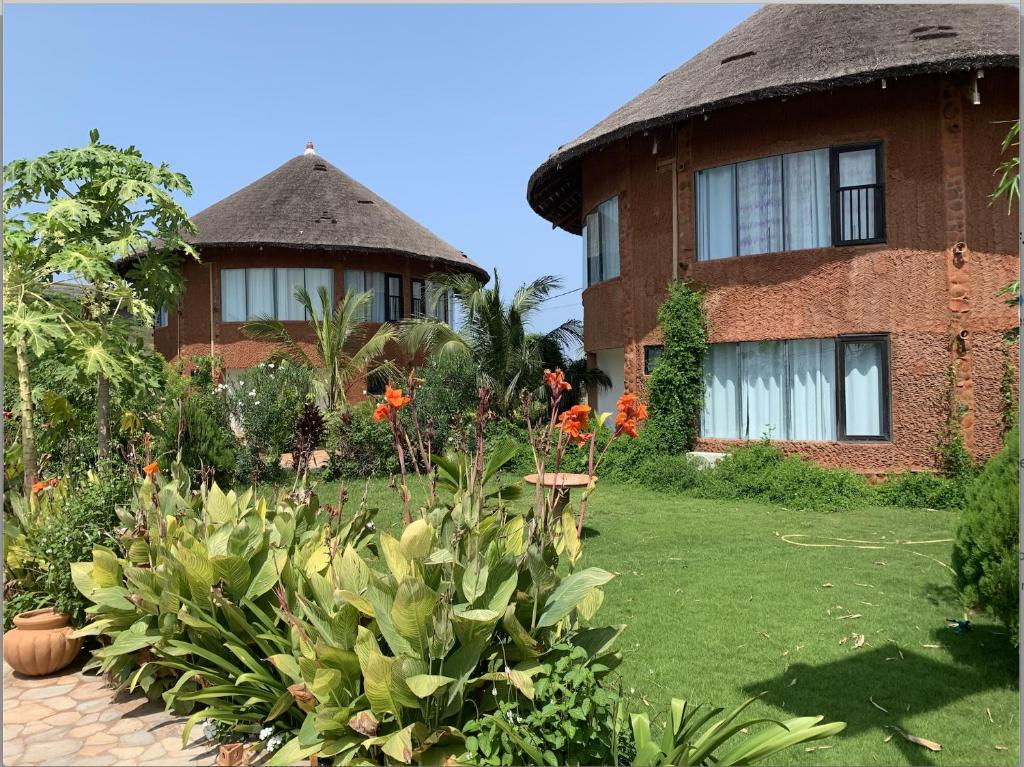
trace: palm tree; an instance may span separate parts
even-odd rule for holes
[[[564,410],[580,403],[583,394],[593,387],[610,388],[612,384],[608,375],[602,369],[589,367],[585,357],[569,357],[567,353],[570,350],[544,336],[536,336],[544,368],[552,370],[560,367],[565,375],[565,380],[572,386],[571,390],[562,394],[559,404],[559,409]],[[548,390],[542,387],[547,397]]]
[[[276,344],[275,358],[284,358],[315,371],[314,389],[328,411],[347,406],[346,390],[350,382],[363,375],[387,375],[395,370],[394,363],[382,358],[387,344],[397,338],[395,326],[384,322],[374,332],[363,319],[372,301],[372,291],[357,293],[349,290],[332,310],[330,296],[324,286],[318,286],[319,310],[314,309],[312,298],[304,288],[296,288],[295,297],[311,318],[310,324],[314,332],[316,355],[311,355],[293,339],[281,321],[264,316],[245,323],[243,333],[249,338]]]
[[[476,368],[478,383],[492,393],[492,404],[499,412],[508,413],[516,406],[523,391],[533,391],[539,387],[546,361],[543,352],[544,348],[574,348],[582,342],[582,325],[579,320],[569,320],[544,334],[530,333],[527,329],[533,316],[562,284],[556,276],[544,276],[521,286],[507,304],[503,302],[499,277],[495,269],[492,287],[486,287],[471,275],[448,275],[436,278],[436,283],[450,292],[462,318],[462,326],[457,330],[438,320],[423,318],[407,321],[402,328],[403,339],[410,350],[442,354],[470,354]],[[445,290],[435,292],[435,300],[440,300]]]

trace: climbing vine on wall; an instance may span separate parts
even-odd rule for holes
[[[646,388],[651,411],[650,427],[661,448],[668,452],[680,452],[692,449],[697,436],[698,421],[703,402],[703,361],[707,348],[707,327],[703,307],[703,295],[684,282],[676,281],[670,285],[668,297],[659,309],[658,319],[663,335],[664,349],[648,379]]]
[[[957,480],[968,480],[976,473],[974,461],[966,446],[962,425],[962,421],[967,409],[966,405],[956,397],[957,364],[954,359],[946,373],[946,385],[941,396],[941,405],[945,418],[933,448],[939,470],[946,477]]]
[[[1015,345],[1014,341],[1004,341],[1002,351],[1002,374],[1000,384],[1000,401],[1002,412],[1003,433],[1009,432],[1017,423],[1018,417],[1018,404],[1016,392],[1016,386],[1018,371],[1013,359],[1012,350]]]

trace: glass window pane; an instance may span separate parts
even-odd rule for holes
[[[350,293],[354,295],[367,291],[366,278],[367,272],[359,270],[346,270],[344,276],[344,285],[346,294]],[[368,321],[370,309],[367,305],[356,317],[360,321],[364,322]]]
[[[222,292],[221,309],[221,322],[241,322],[246,320],[245,269],[224,269],[220,271]]]
[[[609,279],[619,276],[620,272],[619,237],[619,217],[617,196],[599,205],[601,250],[602,270],[602,279]]]
[[[266,317],[270,318],[274,317],[274,270],[267,268],[247,269],[248,293],[248,299],[247,318]]]
[[[738,251],[740,255],[747,255],[780,251],[782,247],[782,213],[781,158],[777,156],[736,164],[736,187],[738,222]]]
[[[738,379],[737,344],[712,344],[708,348],[704,364],[704,404],[701,422],[701,433],[703,437],[732,438],[739,438],[739,425],[737,391]]]
[[[599,215],[596,211],[587,215],[587,227],[588,235],[586,240],[587,280],[588,286],[602,281],[600,255],[600,230]]]
[[[845,378],[844,385],[846,436],[881,436],[883,421],[882,365],[883,345],[876,341],[866,342],[847,342],[843,344]]]
[[[276,270],[277,314],[277,319],[285,321],[300,321],[305,319],[305,310],[295,297],[295,289],[304,287],[304,269],[298,268],[280,268]]]
[[[824,247],[831,245],[829,159],[829,149],[788,154],[783,157],[785,185],[785,249],[790,250]]]
[[[844,187],[855,186],[876,183],[876,148],[869,148],[855,151],[841,151],[838,156],[839,172],[839,186]]]
[[[697,175],[698,260],[710,260],[736,256],[735,234],[736,236],[734,166],[730,165],[701,171]]]
[[[373,295],[369,319],[370,322],[381,323],[385,321],[386,292],[385,281],[385,274],[381,272],[367,272],[366,278],[367,288],[373,292]]]
[[[789,401],[790,418],[789,440],[832,440],[836,439],[835,388],[835,341],[831,339],[810,339],[789,341]]]
[[[755,440],[765,437],[772,439],[782,439],[786,437],[783,400],[784,356],[784,342],[774,341],[740,343],[740,355],[742,368],[741,397],[743,420],[741,434],[743,438]]]
[[[322,315],[322,303],[319,294],[319,287],[324,287],[327,293],[328,307],[333,307],[333,269],[305,269],[305,286],[310,296],[317,318]]]

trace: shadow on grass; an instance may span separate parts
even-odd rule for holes
[[[874,647],[855,648],[850,643],[848,654],[841,659],[818,665],[795,663],[782,675],[744,686],[744,691],[750,695],[765,693],[763,700],[786,711],[787,717],[822,714],[830,721],[845,721],[848,727],[840,737],[860,735],[874,728],[898,727],[916,736],[942,742],[942,733],[915,732],[903,723],[904,718],[925,712],[937,711],[967,696],[993,689],[1017,685],[1019,660],[1006,632],[992,626],[981,626],[960,635],[946,628],[934,629],[932,643],[942,648],[907,648],[890,642]],[[905,740],[891,728],[892,743],[901,751],[909,764],[932,766],[931,751]]]

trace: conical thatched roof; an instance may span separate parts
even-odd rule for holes
[[[318,155],[309,147],[305,153],[288,161],[275,170],[192,217],[199,231],[187,239],[197,247],[212,246],[265,245],[295,248],[366,252],[385,251],[438,262],[438,266],[455,266],[470,271],[486,281],[487,273],[465,255]]]
[[[676,122],[701,113],[748,102],[836,88],[894,76],[1019,66],[1019,19],[1017,9],[1006,5],[767,5],[734,29],[574,140],[560,147],[529,178],[527,201],[539,215],[572,232],[580,231],[580,158],[588,152],[630,134]]]

